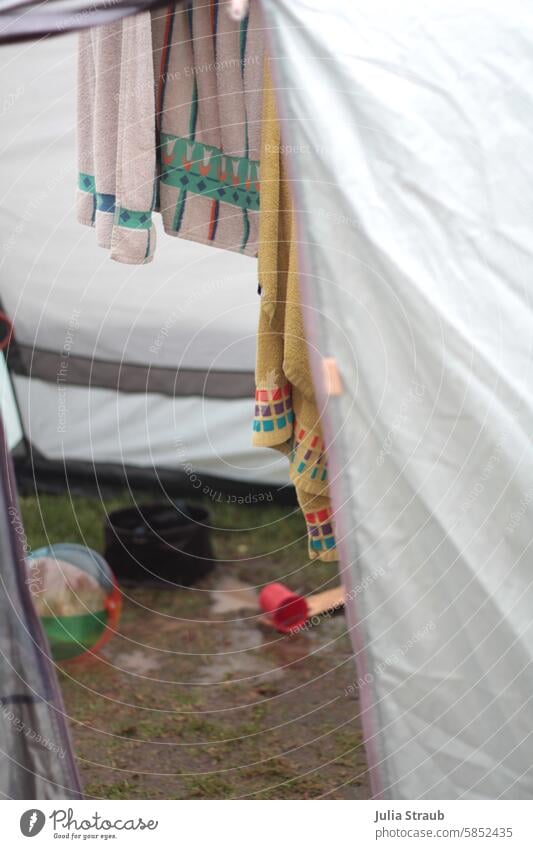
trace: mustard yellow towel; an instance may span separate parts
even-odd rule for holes
[[[261,296],[256,365],[256,399],[253,444],[277,449],[290,457],[290,474],[307,523],[310,558],[331,561],[338,560],[327,481],[327,465],[325,449],[310,371],[300,304],[294,219],[289,184],[286,179],[273,89],[267,63],[265,63],[261,152],[261,184],[258,261]]]

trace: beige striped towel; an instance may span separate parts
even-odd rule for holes
[[[263,62],[263,34],[258,3],[252,2],[249,15],[240,23],[231,19],[224,8],[227,0],[193,0],[185,5],[170,3],[167,7],[83,34],[80,39],[78,105],[79,190],[78,215],[80,222],[96,226],[98,244],[111,249],[111,257],[120,261],[137,263],[151,260],[154,249],[153,211],[159,209],[168,234],[255,256],[257,252],[260,179],[259,161]]]

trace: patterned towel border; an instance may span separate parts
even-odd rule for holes
[[[228,156],[221,149],[186,138],[182,138],[161,132],[160,158],[161,180],[165,184],[215,200],[239,207],[244,210],[259,210],[260,185],[259,178],[259,162],[245,157]]]
[[[96,212],[113,214],[115,223],[120,226],[128,229],[141,230],[150,230],[152,223],[152,215],[151,211],[136,211],[116,206],[116,197],[112,194],[101,193],[96,191],[95,179],[93,175],[83,173],[79,173],[78,178],[78,188],[83,192],[93,196],[94,200],[93,209],[93,222]]]

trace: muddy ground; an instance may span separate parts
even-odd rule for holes
[[[356,675],[343,612],[330,616],[292,636],[282,636],[266,625],[253,607],[253,596],[266,581],[281,580],[293,589],[307,593],[330,588],[337,583],[336,566],[308,563],[303,525],[299,514],[290,508],[213,507],[213,543],[219,564],[199,585],[190,589],[126,589],[119,631],[97,656],[64,663],[58,669],[86,794],[97,798],[230,799],[236,798],[353,799],[370,798],[361,733],[358,702],[352,686]],[[48,497],[23,499],[23,513],[31,547],[49,542],[78,541],[102,550],[102,521],[105,511],[124,502]],[[242,587],[252,606],[244,608],[233,592],[234,585]]]

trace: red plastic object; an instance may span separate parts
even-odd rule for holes
[[[270,617],[275,628],[282,633],[289,633],[299,627],[307,620],[309,613],[308,605],[304,597],[298,595],[281,583],[272,583],[265,586],[259,594],[259,603],[262,610]]]
[[[0,350],[5,350],[9,345],[11,341],[13,334],[13,326],[11,321],[3,311],[0,311]]]
[[[122,608],[122,595],[114,574],[113,576],[113,589],[105,601],[105,608],[108,615],[108,621],[104,632],[98,641],[89,652],[93,655],[101,649],[111,638],[116,632]],[[85,653],[81,657],[85,657]]]

